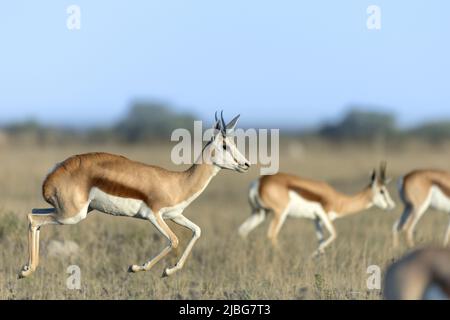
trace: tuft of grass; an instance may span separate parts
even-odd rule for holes
[[[6,213],[0,214],[0,242],[12,238],[16,235],[23,233],[26,229],[26,219],[20,219],[19,216],[11,211],[9,211]]]

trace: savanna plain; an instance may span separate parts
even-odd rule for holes
[[[398,207],[389,212],[374,208],[335,222],[338,238],[320,258],[310,260],[310,255],[318,247],[312,221],[301,219],[288,219],[280,232],[278,249],[274,251],[266,237],[268,219],[244,240],[237,235],[237,228],[250,214],[247,198],[249,183],[259,175],[259,166],[255,164],[248,173],[242,174],[223,170],[214,178],[204,193],[185,210],[184,214],[202,228],[202,235],[181,271],[168,278],[161,278],[164,268],[175,263],[191,236],[190,232],[169,222],[170,226],[180,238],[180,247],[149,271],[136,274],[127,273],[128,265],[143,263],[161,251],[166,242],[149,222],[130,218],[118,217],[92,212],[87,219],[74,226],[43,226],[41,232],[41,253],[40,266],[30,278],[18,280],[18,272],[28,259],[27,242],[27,214],[31,209],[48,207],[41,195],[41,182],[54,164],[74,154],[96,151],[118,153],[132,159],[176,170],[184,170],[187,166],[174,166],[170,160],[171,145],[152,144],[136,146],[118,145],[0,146],[0,299],[381,299],[382,290],[369,290],[366,286],[368,265],[378,265],[382,270],[409,250],[403,241],[398,250],[392,247],[391,227],[403,210],[398,196],[396,180],[413,168],[435,167],[450,170],[448,159],[450,145],[433,146],[423,143],[411,143],[397,146],[377,145],[333,144],[319,141],[304,143],[299,139],[285,139],[280,145],[280,170],[306,177],[325,180],[342,192],[355,194],[369,182],[370,171],[384,159],[388,160],[388,175],[394,179],[389,189]],[[429,210],[419,223],[416,236],[417,246],[441,242],[448,222],[448,215]],[[51,240],[75,242],[80,247],[70,255],[50,255],[48,247]],[[66,282],[69,275],[66,269],[71,265],[78,265],[81,271],[81,288],[77,290],[68,289]]]

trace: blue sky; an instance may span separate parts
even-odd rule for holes
[[[225,109],[228,116],[240,112],[244,123],[296,127],[309,126],[341,116],[349,105],[359,104],[394,112],[402,124],[409,125],[425,120],[450,118],[450,1],[354,0],[336,1],[238,0],[216,1],[205,0],[123,1],[82,0],[20,1],[15,0],[0,4],[0,123],[32,117],[48,123],[60,123],[84,126],[96,123],[105,124],[122,116],[134,100],[160,100],[169,102],[178,110],[194,112],[204,119],[210,119],[215,109]],[[66,28],[67,8],[71,3],[81,7],[81,31],[71,31]],[[381,7],[381,30],[368,30],[366,9],[371,3]]]

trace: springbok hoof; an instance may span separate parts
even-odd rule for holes
[[[174,272],[170,269],[172,268],[165,268],[161,277],[164,278],[168,277]]]
[[[20,272],[18,276],[19,279],[21,279],[25,278],[29,276],[33,273],[34,269],[33,271],[28,265],[25,265]]]
[[[141,271],[141,267],[136,265],[131,265],[130,267],[129,265],[128,272],[131,273],[136,273],[140,271]]]
[[[324,252],[325,251],[315,251],[311,256],[310,258],[313,259],[317,259],[322,256],[323,256]]]

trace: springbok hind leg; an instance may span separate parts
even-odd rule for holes
[[[394,224],[392,228],[393,240],[393,248],[397,248],[399,244],[399,233],[404,230],[405,224],[409,219],[413,210],[412,206],[408,204],[406,204],[404,210],[400,218]]]
[[[40,227],[44,225],[51,224],[59,224],[54,214],[56,209],[51,208],[49,209],[34,209],[31,214],[28,215],[28,245],[29,257],[28,264],[24,266],[19,274],[19,278],[29,277],[36,269],[39,263],[39,239]]]

